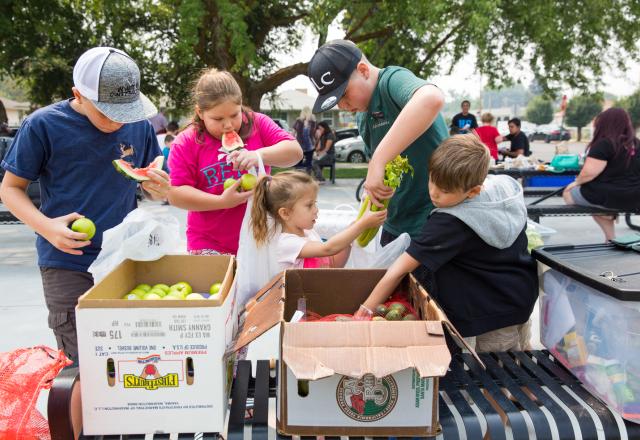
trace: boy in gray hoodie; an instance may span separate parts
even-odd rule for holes
[[[392,265],[356,314],[356,318],[364,318],[379,304],[384,303],[405,275],[417,269],[416,274],[447,315],[452,323],[464,337],[475,337],[475,351],[497,351],[528,349],[528,321],[538,294],[536,266],[527,249],[526,225],[527,213],[521,186],[509,176],[488,176],[489,151],[474,134],[453,136],[443,142],[434,153],[429,164],[429,195],[435,206],[419,237],[413,240],[405,253]]]

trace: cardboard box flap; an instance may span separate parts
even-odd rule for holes
[[[315,380],[335,374],[357,377],[370,373],[378,377],[383,377],[408,368],[415,368],[421,377],[443,376],[447,371],[451,358],[443,334],[442,325],[436,321],[376,322],[354,322],[316,322],[292,324],[285,323],[282,346],[283,360],[297,378],[303,380]]]
[[[283,318],[285,304],[284,303],[284,274],[279,274],[270,281],[245,305],[244,322],[239,330],[237,339],[233,347],[232,351],[236,351],[245,346],[260,336],[280,322]]]
[[[468,351],[481,366],[483,369],[487,369],[484,363],[479,357],[473,348],[472,349],[469,345],[453,325],[448,319],[445,313],[439,307],[435,308],[435,309],[441,322],[442,322],[442,327],[446,328],[449,334],[459,347]],[[431,298],[430,301],[436,302]]]

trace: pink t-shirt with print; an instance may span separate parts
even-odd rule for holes
[[[211,194],[222,194],[224,181],[229,178],[238,178],[241,173],[233,169],[232,164],[227,164],[224,158],[219,159],[221,141],[205,133],[202,144],[196,141],[197,131],[192,125],[179,134],[173,142],[169,158],[169,164],[171,183],[174,186],[188,185]],[[234,208],[210,211],[189,211],[187,219],[187,250],[212,249],[222,253],[237,254],[240,229],[246,208],[246,203]],[[285,140],[294,140],[294,137],[279,127],[266,115],[254,112],[253,130],[244,147],[249,150],[256,150],[273,145]]]

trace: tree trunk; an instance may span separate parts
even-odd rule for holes
[[[581,133],[582,127],[577,127],[577,141],[580,142],[581,140]]]
[[[254,111],[260,112],[260,105],[263,94],[261,91],[259,91],[255,85],[250,85],[247,90],[243,91],[245,104],[249,106]]]

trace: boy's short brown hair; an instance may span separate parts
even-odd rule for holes
[[[467,191],[478,185],[482,185],[488,173],[490,158],[489,150],[479,139],[476,134],[469,134],[452,136],[441,143],[431,157],[429,164],[429,177],[432,183],[444,191]]]

